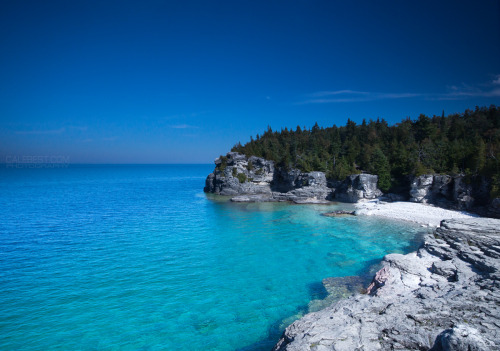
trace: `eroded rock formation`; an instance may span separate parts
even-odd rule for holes
[[[274,162],[253,156],[248,158],[236,152],[231,152],[226,155],[215,160],[216,168],[207,178],[204,191],[222,195],[233,196],[231,200],[235,202],[292,201],[296,203],[325,203],[335,198],[341,201],[356,202],[361,199],[373,199],[383,194],[377,187],[378,176],[366,174],[358,174],[347,177],[345,181],[332,182],[328,183],[324,172],[302,172],[297,169],[285,170],[275,167]]]
[[[383,267],[376,275],[366,295],[357,295],[336,303],[318,312],[308,314],[288,327],[273,350],[289,350],[434,350],[500,350],[500,220],[485,218],[444,220],[434,234],[427,235],[422,246],[417,252],[405,255],[391,254],[384,258]]]
[[[460,210],[470,210],[479,206],[484,206],[488,204],[489,198],[489,181],[484,177],[476,177],[468,179],[463,175],[450,176],[450,175],[428,174],[414,177],[410,185],[410,201],[414,202],[435,204],[442,207]]]
[[[377,188],[378,176],[369,174],[355,174],[347,177],[345,181],[340,185],[335,194],[335,198],[341,201],[355,203],[362,199],[373,199],[377,198],[382,195],[382,191]]]

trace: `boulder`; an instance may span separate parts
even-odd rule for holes
[[[427,175],[422,175],[414,178],[411,182],[410,189],[410,201],[413,202],[423,203],[427,203],[431,200],[432,196],[432,192],[431,188],[433,181],[434,176],[431,174],[425,174]]]
[[[464,324],[460,324],[458,325],[446,330],[439,334],[434,345],[430,351],[479,351],[488,350],[491,345],[486,342],[480,332],[476,329]]]
[[[348,176],[340,186],[336,189],[335,194],[335,198],[340,201],[354,203],[362,199],[374,199],[384,194],[377,188],[378,176],[369,174],[356,174]]]

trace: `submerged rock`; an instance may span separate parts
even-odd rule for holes
[[[337,210],[335,211],[324,213],[320,214],[323,216],[330,217],[337,217],[348,216],[352,215],[353,216],[355,215],[355,211]]]
[[[270,202],[274,201],[271,197],[271,196],[263,194],[260,194],[256,195],[241,195],[234,197],[233,196],[230,200],[233,202]]]
[[[320,311],[308,314],[288,327],[276,345],[274,350],[411,350],[500,350],[500,258],[500,220],[484,218],[444,220],[434,233],[426,236],[420,250],[406,255],[394,254],[384,257],[383,267],[376,275],[366,295],[356,295],[340,301]]]
[[[359,293],[363,293],[364,291],[363,285],[365,280],[358,276],[347,276],[345,277],[334,277],[323,279],[322,284],[325,289],[327,294],[325,298],[311,301],[308,305],[308,312],[316,312],[342,299],[344,299]]]

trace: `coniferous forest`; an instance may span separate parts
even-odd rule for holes
[[[370,120],[357,124],[348,118],[345,126],[320,127],[317,123],[310,129],[297,126],[295,130],[286,128],[274,132],[270,127],[262,134],[250,139],[245,145],[237,144],[231,149],[249,156],[253,155],[275,161],[277,166],[286,169],[297,168],[305,172],[314,171],[324,171],[329,179],[343,179],[350,174],[365,172],[379,175],[379,188],[385,192],[398,185],[401,180],[410,176],[431,173],[452,174],[464,174],[471,177],[482,175],[492,179],[492,196],[498,196],[500,183],[500,109],[495,106],[477,107],[473,110],[467,110],[462,113],[429,117],[421,114],[415,121],[407,118],[394,125],[389,125],[384,119]]]

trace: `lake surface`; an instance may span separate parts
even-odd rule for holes
[[[307,312],[309,301],[326,297],[321,282],[324,278],[367,274],[371,266],[388,253],[413,251],[420,240],[420,228],[404,223],[368,217],[327,218],[319,214],[339,208],[339,205],[237,204],[203,193],[204,179],[213,169],[213,165],[177,165],[143,166],[73,166],[58,169],[0,168],[0,339],[0,350],[270,350],[287,324]]]

